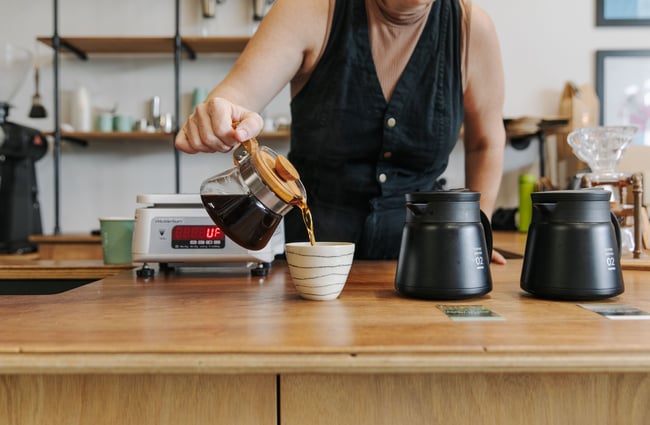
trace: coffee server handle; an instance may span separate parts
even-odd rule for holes
[[[612,224],[613,224],[614,229],[617,242],[619,257],[620,258],[622,254],[622,245],[621,234],[620,225],[616,216],[613,212],[610,212]]]
[[[485,213],[481,209],[480,213],[481,217],[481,221],[483,228],[485,236],[488,253],[488,260],[489,262],[492,256],[493,246],[493,238],[491,225],[489,219]]]

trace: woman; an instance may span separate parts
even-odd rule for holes
[[[305,186],[318,240],[355,241],[357,258],[376,259],[397,258],[405,214],[404,193],[440,189],[437,180],[446,167],[462,124],[464,133],[466,187],[481,193],[481,209],[490,217],[501,179],[505,139],[502,116],[504,85],[499,46],[492,22],[484,11],[467,0],[277,0],[231,71],[189,118],[177,136],[176,147],[183,152],[226,152],[261,131],[264,120],[257,114],[287,83],[291,84],[292,129],[289,157],[300,173]],[[289,214],[285,219],[286,241],[307,239],[299,214]],[[492,260],[503,264],[504,258],[495,252]]]

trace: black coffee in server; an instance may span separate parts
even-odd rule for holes
[[[591,300],[611,297],[622,293],[624,289],[620,260],[620,229],[617,219],[611,211],[609,202],[611,193],[602,189],[588,189],[536,192],[532,194],[533,214],[528,233],[520,284],[522,289],[537,297],[550,299],[569,300]]]

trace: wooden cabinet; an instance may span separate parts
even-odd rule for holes
[[[161,374],[139,375],[98,375],[94,374],[56,375],[18,375],[0,376],[0,417],[4,418],[2,423],[32,425],[50,423],[62,424],[125,425],[155,424],[160,425],[191,424],[233,424],[276,425],[275,375],[197,375]]]
[[[102,260],[103,258],[101,239],[100,235],[69,235],[36,235],[30,236],[29,241],[37,244],[38,248],[39,259],[44,260]]]
[[[465,373],[409,374],[287,375],[280,378],[282,424],[339,425],[418,424],[467,424],[474,423],[484,425],[527,424],[545,425],[552,424],[639,424],[647,422],[648,406],[640,401],[650,398],[649,377],[647,373],[614,374],[610,373],[593,374],[583,373],[556,374],[552,373],[482,373]]]

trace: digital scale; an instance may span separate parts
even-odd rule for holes
[[[245,266],[254,275],[266,275],[269,267],[276,255],[284,253],[284,229],[283,222],[278,226],[266,247],[254,251],[243,248],[228,238],[209,216],[203,205],[199,194],[145,194],[137,196],[137,203],[144,205],[136,208],[132,248],[133,261],[146,263],[151,262],[159,263],[161,269],[192,266],[201,267]]]

